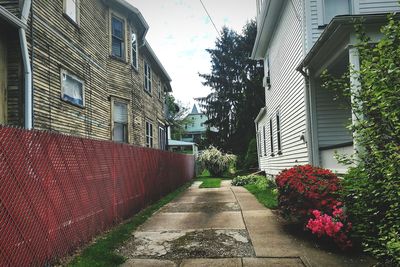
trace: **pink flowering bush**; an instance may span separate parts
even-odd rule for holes
[[[350,231],[352,227],[352,223],[348,222],[347,217],[344,212],[342,207],[339,207],[343,204],[339,202],[333,208],[332,216],[325,213],[325,214],[318,210],[314,210],[312,213],[315,218],[308,221],[306,228],[310,229],[312,233],[316,235],[320,238],[324,237],[328,239],[332,239],[342,250],[346,250],[352,248],[352,243],[348,236]]]
[[[334,207],[337,203],[338,193],[341,188],[339,178],[329,170],[311,166],[312,165],[306,165],[302,166],[297,166],[283,171],[275,178],[279,193],[279,211],[282,216],[289,221],[305,225],[311,216],[313,210],[319,210],[325,213],[332,213]]]

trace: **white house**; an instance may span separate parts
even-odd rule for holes
[[[354,116],[351,109],[351,100],[344,97],[334,101],[334,94],[320,87],[320,75],[324,69],[329,69],[331,73],[342,74],[347,70],[349,65],[359,68],[359,59],[354,45],[357,41],[354,29],[354,19],[363,18],[366,31],[376,41],[380,36],[379,28],[387,22],[387,13],[400,11],[398,0],[257,0],[257,19],[258,31],[252,54],[253,59],[264,60],[265,75],[264,81],[266,104],[255,120],[257,131],[259,162],[260,169],[271,175],[275,175],[281,170],[295,165],[310,164],[327,168],[342,173],[346,171],[346,167],[339,164],[334,157],[335,151],[346,154],[353,154],[356,146],[353,141],[353,136],[346,126],[350,124]],[[358,84],[351,80],[352,88],[356,89]]]

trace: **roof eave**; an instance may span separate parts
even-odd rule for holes
[[[297,66],[296,70],[302,72],[303,72],[305,68],[308,68],[310,64],[319,51],[335,32],[340,26],[347,25],[355,25],[360,19],[364,19],[363,24],[372,24],[386,21],[389,13],[382,13],[380,14],[356,15],[348,15],[338,16],[334,17],[330,23],[326,26],[324,30],[320,36],[301,63]],[[399,16],[396,14],[397,18]]]
[[[8,22],[13,26],[17,28],[27,29],[27,26],[21,19],[17,17],[5,8],[2,6],[0,6],[0,18],[2,18]]]
[[[254,121],[256,123],[258,123],[261,119],[266,113],[267,112],[267,108],[265,107],[263,108],[262,108]]]
[[[261,27],[257,32],[256,40],[252,50],[251,59],[255,60],[259,60],[263,59],[267,50],[270,41],[273,35],[275,26],[277,22],[283,6],[284,0],[274,1],[276,0],[268,0],[264,1],[260,16],[261,16],[261,20],[258,26]]]

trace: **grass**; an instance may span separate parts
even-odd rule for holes
[[[70,262],[68,266],[78,267],[82,266],[118,266],[126,261],[122,256],[115,253],[114,250],[120,246],[124,241],[130,238],[133,231],[142,224],[158,210],[176,197],[181,193],[187,189],[190,183],[188,183],[160,200],[154,204],[143,210],[136,215],[127,222],[117,227],[98,239],[91,245],[83,250],[81,254],[76,257]]]
[[[197,180],[202,181],[202,184],[198,187],[203,188],[220,188],[222,179],[218,178],[202,178]]]
[[[278,204],[277,197],[272,188],[268,187],[265,189],[261,189],[255,184],[250,184],[243,186],[258,199],[258,201],[266,207],[272,209],[276,209]]]

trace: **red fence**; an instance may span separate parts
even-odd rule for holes
[[[86,139],[42,132],[0,127],[0,266],[42,266],[66,255],[87,242],[100,233],[126,218],[180,186],[194,176],[194,160],[192,156],[183,155],[109,142]]]

